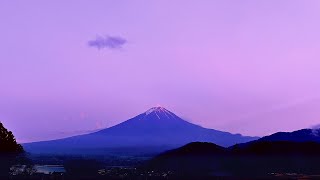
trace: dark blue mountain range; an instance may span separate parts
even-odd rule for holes
[[[260,138],[259,141],[282,141],[301,142],[320,142],[320,129],[302,129],[300,130],[299,130],[291,132],[280,132],[267,136]]]
[[[243,143],[258,139],[257,137],[251,137],[205,128],[188,122],[162,107],[155,107],[139,115],[115,126],[93,133],[58,140],[30,143],[28,143],[23,145],[26,150],[32,153],[85,153],[100,153],[126,151],[133,152],[153,152],[157,153],[166,150],[179,147],[188,143],[197,141],[206,142],[211,142],[221,146],[226,147],[239,143]]]

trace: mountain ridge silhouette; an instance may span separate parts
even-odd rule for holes
[[[248,142],[259,138],[255,137],[243,136],[239,134],[233,134],[226,132],[206,128],[196,125],[184,120],[173,113],[162,107],[153,107],[145,112],[119,124],[93,133],[56,140],[30,143],[24,144],[25,149],[30,152],[45,153],[54,153],[55,151],[66,152],[74,152],[83,150],[112,149],[127,148],[128,150],[131,148],[147,148],[158,147],[158,152],[162,152],[159,150],[166,150],[178,147],[194,141],[203,141],[212,142],[220,145],[226,147],[239,143]]]

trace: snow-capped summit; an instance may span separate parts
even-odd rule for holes
[[[153,112],[164,112],[169,111],[164,108],[165,107],[159,106],[155,106],[157,107],[153,107],[146,111],[146,115],[147,115]]]
[[[153,113],[156,117],[157,116],[158,119],[161,119],[161,117],[164,118],[176,118],[177,116],[163,107],[159,106],[157,107],[150,108],[147,112],[146,110],[145,115],[147,116],[151,116]]]

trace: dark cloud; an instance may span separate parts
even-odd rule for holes
[[[104,48],[113,49],[121,49],[127,42],[127,40],[121,37],[115,36],[104,36],[106,37],[100,36],[98,36],[93,40],[88,41],[88,46],[93,47],[100,49]]]

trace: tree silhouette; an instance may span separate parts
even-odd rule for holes
[[[8,177],[10,169],[10,167],[14,164],[14,160],[15,162],[17,156],[23,153],[24,151],[21,145],[17,143],[15,138],[11,131],[9,131],[5,128],[1,122],[0,123],[0,179],[4,179]]]
[[[12,132],[7,130],[0,121],[0,153],[22,153],[23,151],[23,149],[21,145],[17,143],[15,138]]]

